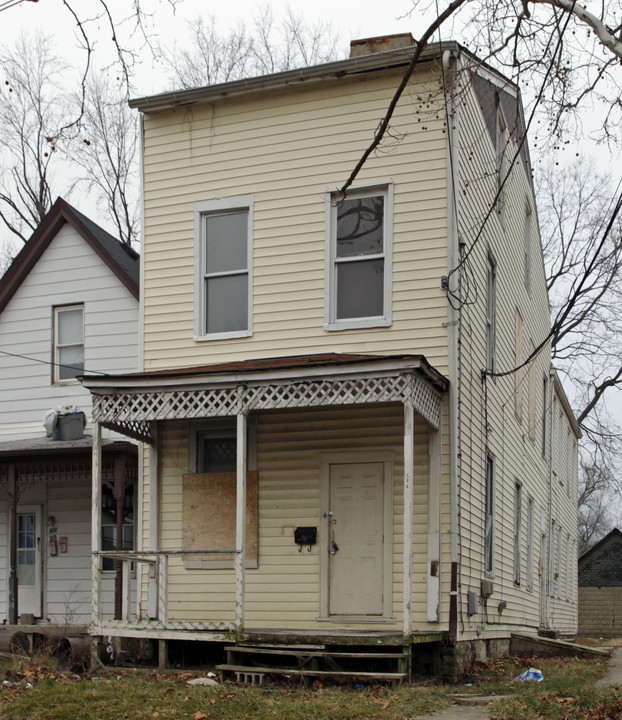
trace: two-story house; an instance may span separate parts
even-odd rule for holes
[[[122,621],[114,621],[100,606],[99,575],[95,576],[93,634],[157,639],[160,665],[178,661],[190,642],[233,642],[225,669],[244,677],[245,656],[267,672],[275,658],[297,673],[348,672],[387,659],[385,677],[403,677],[412,668],[439,668],[454,676],[467,659],[507,649],[513,630],[571,633],[576,630],[576,553],[577,427],[551,365],[548,343],[529,359],[549,331],[549,309],[519,89],[455,42],[426,47],[396,108],[386,139],[367,161],[345,195],[340,190],[371,139],[414,53],[410,36],[405,47],[371,54],[385,41],[357,42],[354,57],[325,65],[134,100],[143,120],[144,216],[143,372],[110,378],[86,377],[94,402],[94,463],[99,465],[99,432],[107,427],[147,443],[140,479],[141,529],[136,552],[99,555],[138,565],[139,597],[132,605],[127,582]]]
[[[134,523],[133,510],[138,448],[123,437],[107,432],[103,441],[101,506],[91,510],[91,395],[76,378],[86,371],[102,376],[136,369],[138,362],[139,257],[136,252],[119,241],[63,200],[59,198],[0,280],[0,621],[9,626],[21,623],[20,631],[46,635],[87,627],[91,611],[91,523],[95,521],[103,548],[133,547]],[[48,438],[43,419],[50,413],[53,427],[54,410],[68,408],[85,414],[86,430],[80,414],[67,432],[59,432],[60,423]],[[116,565],[108,563],[103,570],[106,605],[113,603]]]

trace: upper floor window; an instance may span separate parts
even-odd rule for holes
[[[486,319],[486,346],[487,368],[490,372],[495,372],[495,354],[496,332],[496,269],[494,261],[490,255],[488,255],[487,262],[487,296]]]
[[[496,189],[497,193],[497,210],[502,224],[505,228],[506,182],[506,177],[508,173],[508,164],[507,160],[508,146],[508,137],[506,124],[500,107],[497,114],[496,137],[496,166],[497,185]]]
[[[195,203],[195,339],[204,339],[238,337],[250,335],[252,331],[252,251],[253,195],[245,195]]]
[[[328,247],[326,275],[327,281],[327,293],[325,317],[325,326],[327,330],[388,326],[391,322],[392,236],[392,185],[350,192],[344,199],[339,192],[328,195],[327,208]]]
[[[524,285],[529,293],[531,289],[531,265],[532,243],[532,234],[533,230],[532,211],[529,201],[527,199],[525,208],[524,229]]]
[[[53,353],[54,357],[53,374],[53,383],[60,383],[74,382],[76,377],[84,372],[84,308],[82,304],[63,306],[54,308],[54,328]]]

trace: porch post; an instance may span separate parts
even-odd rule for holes
[[[246,503],[247,433],[246,429],[247,423],[246,415],[240,412],[237,416],[237,429],[236,440],[237,444],[236,465],[237,482],[236,487],[236,551],[234,564],[236,588],[235,595],[236,606],[235,623],[237,630],[241,630],[244,625],[245,566],[246,526]]]
[[[440,622],[440,563],[441,541],[441,473],[442,453],[441,432],[430,427],[428,436],[429,448],[428,527],[428,546],[427,557],[428,561],[427,604],[427,622]]]
[[[97,624],[100,620],[100,600],[101,580],[99,551],[101,547],[101,524],[100,520],[101,506],[101,427],[99,422],[93,421],[92,473],[91,541],[92,557],[92,623]]]
[[[404,468],[403,491],[403,503],[404,509],[403,524],[404,528],[403,537],[404,546],[403,551],[403,632],[405,640],[410,637],[412,628],[412,587],[413,565],[413,526],[414,492],[413,480],[414,474],[414,409],[410,399],[404,402]]]
[[[151,422],[149,431],[153,442],[149,446],[149,498],[148,551],[158,552],[160,548],[160,500],[159,477],[159,449],[158,422]],[[164,595],[168,589],[159,585],[159,574],[156,566],[149,565],[148,592],[148,603],[147,614],[150,619],[158,619],[159,594]],[[142,518],[139,518],[138,528],[142,528]]]
[[[19,616],[18,597],[17,560],[17,505],[18,499],[15,463],[9,463],[8,468],[8,484],[10,504],[10,555],[9,560],[10,564],[9,581],[9,597],[8,620],[9,624],[17,624]]]

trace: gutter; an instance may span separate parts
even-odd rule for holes
[[[339,80],[345,77],[369,72],[390,70],[407,66],[417,46],[364,55],[339,61],[219,84],[164,93],[130,100],[129,106],[142,112],[151,113],[201,103],[205,103],[243,95],[255,94],[309,84]],[[440,58],[441,47],[439,43],[428,44],[421,56],[420,62],[430,61]],[[452,41],[442,44],[443,49],[458,50],[458,43]]]

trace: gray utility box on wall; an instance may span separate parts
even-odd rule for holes
[[[74,412],[76,413],[58,414],[56,426],[53,433],[52,439],[62,441],[82,439],[85,423],[85,416],[83,412]]]

